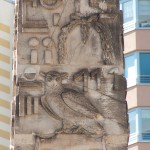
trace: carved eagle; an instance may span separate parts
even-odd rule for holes
[[[96,108],[95,108],[83,94],[72,90],[73,91],[70,91],[62,93],[62,98],[67,106],[78,113],[79,113],[86,116],[86,117],[93,118],[97,117],[98,112]]]
[[[102,133],[102,128],[99,122],[99,118],[103,119],[103,118],[99,113],[98,111],[83,94],[71,89],[72,90],[65,90],[62,85],[61,82],[61,74],[57,72],[48,72],[46,76],[46,84],[45,89],[46,87],[46,92],[45,96],[42,100],[42,105],[45,110],[54,118],[63,122],[64,127],[62,128],[67,129],[69,129],[76,128],[77,130],[82,128],[82,129],[91,134],[101,135]],[[78,133],[77,131],[74,133]]]

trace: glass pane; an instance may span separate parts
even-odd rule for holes
[[[150,109],[143,109],[142,112],[142,136],[143,140],[150,140]]]
[[[133,112],[129,112],[129,124],[130,130],[130,134],[136,133],[136,111],[131,111]]]
[[[133,20],[133,2],[134,1],[130,0],[124,3],[123,4],[123,13],[124,23],[128,22]]]
[[[150,62],[150,53],[140,53],[140,82],[143,83],[150,83],[150,64],[149,66]]]
[[[135,63],[136,59],[134,54],[130,55],[125,57],[125,76],[127,80],[127,85],[128,87],[131,86],[135,85],[136,83],[137,76],[136,65]]]
[[[150,0],[139,0],[139,26],[142,27],[150,27]]]

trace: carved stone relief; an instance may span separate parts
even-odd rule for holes
[[[63,4],[63,0],[40,0],[41,5],[46,8],[49,9],[55,9],[61,5]]]
[[[33,32],[33,30],[36,32],[47,32],[48,30],[48,25],[46,21],[43,16],[43,15],[40,14],[38,10],[39,10],[38,5],[38,0],[34,0],[32,3],[32,1],[28,1],[24,0],[23,2],[22,9],[23,13],[22,18],[23,16],[22,20],[23,28],[22,28],[23,30],[21,31],[26,32]],[[32,4],[32,8],[31,6]]]
[[[109,12],[109,13],[113,12],[113,13],[117,11],[117,8],[119,3],[115,0],[110,0],[112,1],[106,0],[89,0],[89,4],[91,7],[100,9],[100,13],[101,12],[105,13],[103,12],[107,13]]]
[[[31,82],[24,79],[20,78],[19,85],[20,89],[19,94],[19,105],[18,107],[19,111],[18,117],[27,117],[25,118],[21,118],[15,122],[21,126],[15,131],[24,134],[27,130],[27,133],[31,133],[35,135],[35,147],[39,149],[39,142],[43,139],[53,138],[57,135],[61,134],[65,135],[66,134],[84,135],[91,138],[99,138],[103,140],[103,146],[107,148],[107,140],[103,137],[107,137],[111,131],[114,135],[126,134],[126,130],[122,130],[127,123],[125,121],[123,125],[124,117],[119,119],[114,115],[112,118],[112,113],[115,113],[109,105],[117,102],[120,105],[125,105],[126,103],[118,98],[118,93],[115,91],[124,92],[125,88],[120,88],[118,83],[125,80],[119,76],[115,74],[111,74],[109,78],[104,77],[103,69],[96,69],[89,71],[85,69],[76,73],[71,77],[73,81],[68,84],[75,84],[77,90],[70,88],[65,89],[62,80],[69,79],[69,73],[60,73],[56,71],[52,71],[45,73],[41,73],[44,82],[39,82],[35,80]],[[36,126],[39,126],[40,122],[45,120],[45,114],[50,117],[50,126],[45,128],[50,132],[44,132],[46,131]],[[27,123],[28,117],[33,119],[36,117],[38,122],[36,124],[34,129],[31,128],[28,122],[29,129],[25,129],[26,127],[21,123]],[[106,111],[101,108],[104,102],[107,112],[108,108],[111,113],[103,114]],[[52,131],[51,128],[52,120],[56,121],[58,126],[54,126]],[[114,126],[116,128],[115,133],[112,132],[115,129],[110,129],[110,126]],[[108,100],[106,104],[105,99],[112,99],[112,101]],[[126,109],[125,108],[123,112],[121,113],[125,113]],[[127,140],[126,136],[122,138]],[[84,83],[80,84],[79,85],[79,81]],[[32,116],[30,115],[38,115],[36,116]],[[102,103],[98,105],[97,103]],[[95,85],[93,84],[95,81]],[[108,117],[107,115],[111,115]],[[83,91],[80,90],[83,89]]]
[[[19,8],[18,15],[17,49],[18,53],[17,76],[17,81],[16,85],[18,90],[15,101],[15,108],[16,112],[14,122],[13,133],[12,137],[15,150],[106,150],[126,150],[128,145],[128,139],[127,106],[125,99],[126,95],[126,81],[123,75],[123,56],[121,15],[117,0],[110,1],[94,0],[20,0],[18,4]]]
[[[59,13],[55,13],[53,16],[53,25],[55,26],[59,26],[60,14]]]
[[[57,64],[57,59],[56,61],[57,55],[55,44],[53,40],[51,38],[47,37],[45,38],[44,38],[42,42],[44,47],[45,47],[44,58],[45,65],[46,64]]]
[[[109,27],[101,22],[100,22],[98,17],[97,16],[93,16],[88,18],[83,18],[79,19],[78,16],[74,16],[74,20],[69,24],[67,26],[63,27],[61,33],[59,37],[59,63],[69,63],[70,65],[74,56],[76,58],[75,62],[78,66],[78,63],[82,64],[87,63],[87,60],[86,59],[84,63],[82,60],[85,58],[82,58],[82,56],[88,59],[89,60],[91,56],[91,63],[100,63],[110,65],[114,64],[114,57],[112,43],[112,36]],[[69,52],[67,48],[66,45],[66,41],[68,38],[69,34],[71,34],[72,30],[75,30],[79,25],[81,32],[81,38],[78,43],[73,43],[73,48],[69,50],[73,52]],[[71,39],[73,40],[69,41],[69,45],[72,41],[77,41],[77,39]],[[78,61],[77,58],[76,57],[77,57],[83,62]],[[93,42],[91,45],[89,45],[90,41]],[[82,55],[82,53],[81,53],[81,49],[84,50]],[[73,38],[77,38],[75,34]],[[83,46],[81,42],[81,41],[83,41]],[[78,52],[74,52],[78,50],[80,51]],[[88,43],[87,43],[88,38],[89,39]],[[86,57],[86,52],[88,56]],[[67,56],[71,58],[66,58]],[[74,31],[77,32],[79,31]],[[90,29],[91,27],[91,31]],[[96,40],[95,38],[96,36]]]

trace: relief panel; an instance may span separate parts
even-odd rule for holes
[[[28,1],[24,0],[22,6],[22,11],[23,13],[22,18],[23,16],[22,21],[22,27],[23,25],[22,31],[25,32],[47,32],[48,30],[48,25],[45,19],[44,20],[44,16],[40,13],[39,4],[38,0],[34,0],[32,3],[32,1]]]
[[[128,144],[128,128],[127,105],[125,100],[126,96],[126,81],[123,75],[123,67],[124,69],[123,56],[122,29],[122,17],[118,7],[119,1],[115,0],[110,1],[108,0],[20,0],[17,5],[18,9],[17,21],[18,21],[16,34],[17,42],[17,75],[16,84],[17,88],[14,105],[16,111],[12,131],[12,139],[15,150],[127,150]]]

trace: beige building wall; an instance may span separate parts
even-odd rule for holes
[[[135,30],[131,32],[125,33],[124,36],[124,52],[125,54],[130,53],[134,51],[146,51],[148,50],[149,52],[150,48],[150,41],[149,43],[150,35],[150,30],[146,30],[142,29],[144,30]]]
[[[137,143],[129,146],[128,149],[129,150],[150,150],[150,143],[142,142],[144,143]]]
[[[127,97],[126,98],[128,105],[128,109],[130,109],[136,107],[137,107],[137,89],[135,85],[134,87],[128,88],[127,93]]]
[[[150,105],[150,85],[138,85],[128,88],[128,90],[126,99],[128,104],[128,109],[132,109],[138,107],[149,107]]]
[[[124,51],[125,55],[127,53],[129,53],[136,50],[136,31],[131,31],[133,32],[125,33],[124,36]]]
[[[11,102],[13,98],[12,97],[12,65],[13,37],[13,33],[14,27],[13,23],[14,15],[14,4],[4,0],[0,0],[0,150],[9,150],[10,148],[10,139],[11,119]]]

